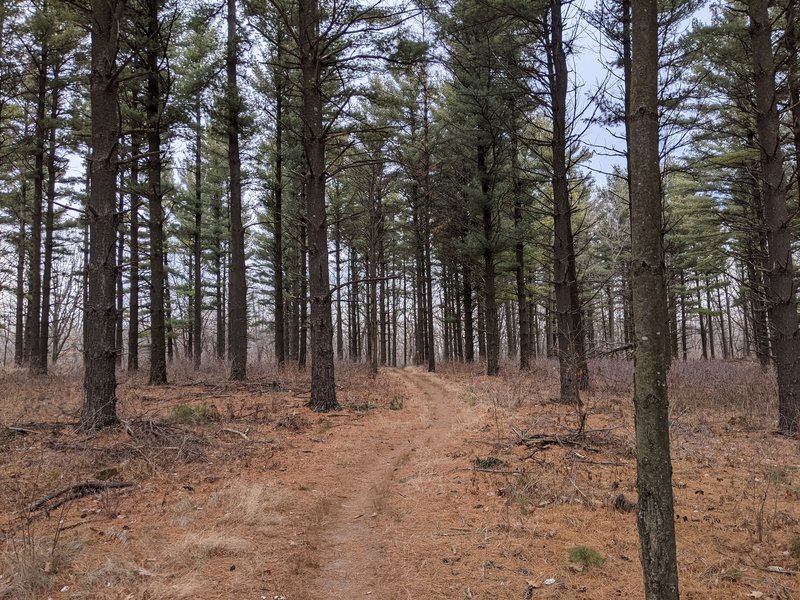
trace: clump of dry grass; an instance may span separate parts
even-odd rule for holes
[[[87,573],[85,577],[85,583],[90,587],[99,587],[112,588],[122,583],[133,583],[145,578],[155,577],[155,573],[124,559],[117,556],[112,555],[107,557],[101,565]]]
[[[246,540],[227,531],[216,529],[212,531],[197,533],[190,533],[174,544],[169,554],[173,559],[175,566],[192,567],[212,558],[219,557],[240,556],[246,554],[251,548],[251,543]]]
[[[39,597],[49,589],[58,573],[69,568],[84,546],[84,542],[77,537],[67,541],[61,541],[57,532],[53,538],[34,538],[32,534],[25,534],[21,540],[12,539],[7,542],[7,548],[0,555],[0,570],[6,583],[5,587],[0,587],[0,598],[16,599],[20,600]]]
[[[294,499],[290,492],[278,485],[248,484],[238,483],[220,493],[220,504],[225,507],[226,512],[221,521],[226,524],[233,525],[242,525],[256,530],[260,532],[267,532],[274,526],[286,521],[288,512],[293,504]]]

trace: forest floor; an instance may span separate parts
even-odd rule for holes
[[[0,598],[107,599],[403,599],[642,598],[635,513],[619,497],[635,503],[635,462],[629,362],[605,361],[592,366],[592,388],[584,395],[589,414],[584,435],[575,437],[575,409],[557,403],[557,372],[553,362],[541,361],[526,375],[508,366],[500,378],[485,378],[476,367],[445,365],[434,375],[416,368],[384,369],[372,380],[361,367],[338,365],[340,412],[319,415],[307,410],[308,374],[293,369],[252,374],[248,383],[227,382],[218,371],[195,375],[185,367],[174,368],[172,385],[148,388],[140,375],[123,381],[119,389],[120,426],[94,435],[75,431],[82,385],[75,375],[54,375],[31,381],[21,372],[4,372],[0,381]],[[748,363],[676,363],[670,376],[675,505],[681,587],[683,598],[800,598],[800,442],[776,435],[773,377]],[[70,485],[96,481],[94,491],[51,508],[67,491],[40,507],[31,505]],[[97,489],[120,480],[131,487]]]

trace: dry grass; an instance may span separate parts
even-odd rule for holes
[[[5,586],[0,588],[0,598],[5,598],[18,600],[39,598],[50,589],[58,574],[71,568],[76,558],[84,548],[84,540],[74,537],[67,541],[60,541],[57,534],[50,538],[39,539],[33,536],[32,529],[28,529],[25,533],[19,536],[12,536],[6,540],[6,547],[0,554],[0,570]]]
[[[800,565],[790,554],[791,541],[800,529],[800,466],[793,458],[800,448],[798,441],[773,434],[777,416],[774,373],[763,372],[757,364],[694,361],[674,363],[669,379],[676,514],[683,598],[719,598],[745,596],[755,589],[770,598],[799,598],[796,576],[772,574],[767,566],[797,571]],[[635,471],[631,381],[633,365],[626,361],[608,360],[591,364],[592,386],[583,396],[590,414],[587,428],[604,432],[589,435],[583,446],[527,448],[516,443],[519,431],[567,435],[577,424],[573,409],[549,401],[559,390],[555,361],[537,361],[530,376],[520,377],[509,368],[495,381],[476,375],[474,367],[449,369],[448,377],[467,389],[471,403],[487,411],[480,431],[485,442],[506,462],[500,473],[476,472],[471,481],[474,495],[496,494],[502,501],[503,521],[496,526],[512,537],[527,530],[546,539],[543,555],[532,560],[564,564],[567,545],[586,545],[609,557],[608,565],[592,574],[562,571],[568,597],[576,597],[583,586],[595,591],[593,597],[613,597],[621,590],[637,598],[640,592],[637,542],[633,516],[614,511],[614,499],[621,493],[635,503]],[[614,570],[613,587],[600,571]]]

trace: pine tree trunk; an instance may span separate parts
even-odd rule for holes
[[[461,307],[461,283],[459,279],[458,272],[454,272],[453,293],[453,302],[455,314],[456,355],[458,360],[462,362],[464,361],[464,339],[462,325],[463,325]]]
[[[342,270],[341,247],[341,229],[340,225],[341,217],[339,206],[336,205],[334,211],[335,225],[334,229],[335,261],[336,306],[337,315],[336,330],[336,355],[338,360],[343,360],[344,350],[343,316],[342,307]]]
[[[162,385],[167,383],[165,314],[164,293],[163,214],[161,180],[162,172],[161,149],[161,92],[159,62],[161,58],[159,48],[159,16],[160,0],[148,0],[148,43],[146,52],[147,72],[147,92],[144,100],[147,118],[148,158],[147,162],[148,174],[149,231],[150,237],[150,367],[149,384],[154,385]]]
[[[761,158],[762,195],[766,228],[769,263],[767,286],[770,322],[772,327],[774,355],[778,382],[779,430],[790,434],[800,429],[800,336],[793,274],[794,270],[791,249],[791,218],[787,205],[787,192],[784,179],[784,162],[780,139],[780,127],[775,88],[775,64],[771,42],[771,22],[768,12],[769,0],[750,0],[748,7],[755,87],[756,121]]]
[[[557,318],[558,353],[560,380],[560,402],[567,404],[580,404],[578,373],[577,341],[579,333],[576,329],[577,322],[573,310],[573,287],[577,283],[572,279],[573,273],[571,214],[566,162],[566,105],[567,85],[566,58],[562,42],[563,28],[560,2],[552,0],[550,6],[551,26],[548,56],[549,83],[553,126],[551,147],[552,151],[552,175],[554,230],[553,247],[555,299],[555,307]]]
[[[318,0],[299,0],[299,52],[301,72],[302,116],[302,144],[308,170],[306,174],[306,193],[309,254],[309,288],[311,299],[311,341],[312,363],[311,397],[309,405],[315,411],[328,411],[340,408],[336,396],[332,334],[331,295],[329,276],[325,190],[326,172],[325,155],[326,135],[323,122],[322,55],[323,50],[319,36],[320,17]]]
[[[117,160],[117,149],[120,133],[116,58],[118,53],[119,35],[118,28],[124,3],[116,0],[93,0],[92,6],[90,98],[91,108],[91,173],[87,217],[90,239],[87,270],[88,296],[86,304],[84,325],[85,339],[91,341],[84,348],[84,395],[80,421],[82,429],[93,430],[116,423],[116,355],[115,338],[116,310],[115,306],[116,256],[114,249],[120,216],[116,208]]]
[[[482,212],[483,236],[484,249],[483,253],[484,271],[484,301],[487,371],[487,375],[494,376],[499,374],[499,330],[497,320],[496,289],[496,273],[494,243],[494,219],[493,202],[486,162],[487,158],[487,148],[479,144],[477,151],[477,157],[478,175],[480,179],[483,205]]]
[[[531,352],[529,302],[525,282],[525,235],[522,216],[523,201],[523,183],[520,174],[518,139],[518,121],[516,112],[512,123],[511,140],[511,156],[513,207],[513,216],[515,235],[515,269],[517,304],[519,316],[519,359],[520,369],[525,370],[529,369]]]
[[[417,184],[412,182],[412,194],[411,198],[412,208],[412,227],[414,232],[415,246],[415,283],[414,287],[416,295],[415,342],[415,364],[420,365],[425,361],[427,338],[426,331],[427,317],[425,307],[426,302],[425,283],[425,254],[424,250],[425,240],[422,211]]]
[[[729,356],[732,360],[736,358],[734,346],[733,322],[732,317],[728,284],[727,280],[724,287],[725,293],[724,292],[725,300],[725,309],[727,320],[729,348]],[[746,330],[746,323],[745,328]]]
[[[236,0],[227,0],[227,43],[226,62],[227,84],[226,83],[228,156],[230,195],[230,249],[229,298],[230,355],[231,365],[230,377],[234,380],[245,380],[247,376],[247,357],[248,343],[247,320],[247,293],[244,230],[242,219],[242,198],[241,165],[239,147],[239,116],[242,103],[237,81],[237,67],[239,48],[236,30]]]
[[[225,360],[227,352],[226,343],[226,290],[224,269],[225,265],[223,260],[224,248],[221,237],[222,227],[222,201],[221,197],[214,197],[213,209],[215,228],[214,253],[215,283],[216,334],[216,355],[218,360]]]
[[[379,219],[378,226],[378,257],[379,269],[378,276],[380,280],[379,285],[379,325],[380,347],[379,364],[384,367],[387,363],[388,349],[388,315],[387,278],[387,267],[384,252],[384,231],[382,205],[381,195],[379,191],[378,200]]]
[[[705,322],[705,317],[703,313],[702,297],[699,279],[695,281],[697,289],[698,314],[699,320],[699,327],[701,339],[701,356],[704,360],[708,360],[707,337]]]
[[[25,305],[25,259],[26,237],[26,225],[25,220],[20,214],[19,219],[19,227],[17,239],[16,291],[15,308],[15,357],[14,361],[17,366],[22,366],[24,362],[24,332],[25,328],[24,323],[25,317],[24,313]],[[23,180],[21,194],[22,198],[21,202],[23,206],[25,205],[26,185]]]
[[[428,65],[424,62],[421,74],[422,91],[423,127],[423,177],[425,206],[424,224],[425,242],[424,246],[425,256],[425,277],[427,318],[426,329],[427,333],[426,340],[428,372],[434,372],[436,368],[436,356],[434,318],[433,289],[432,260],[432,237],[431,226],[433,217],[432,212],[431,158],[429,133],[430,127],[428,73]]]
[[[194,155],[195,163],[195,177],[193,251],[194,286],[193,293],[193,314],[191,318],[193,333],[193,346],[192,353],[194,369],[200,369],[202,361],[202,338],[203,292],[202,269],[202,222],[203,212],[202,197],[202,97],[198,91],[195,98],[195,133]]]
[[[124,261],[124,216],[124,193],[118,193],[118,211],[120,215],[120,226],[117,233],[117,258],[116,299],[117,314],[115,335],[117,352],[116,361],[116,366],[121,368],[123,359],[124,335],[124,291],[122,266]],[[49,274],[46,268],[43,290],[47,290],[47,304],[49,312]],[[47,348],[46,319],[42,319],[42,337],[44,348]],[[119,189],[125,188],[122,172],[119,172]],[[43,292],[43,300],[45,295]]]
[[[348,335],[349,339],[349,357],[352,362],[356,362],[360,360],[358,340],[359,332],[358,321],[359,301],[358,286],[357,281],[358,277],[357,266],[357,254],[351,241],[349,255],[349,283],[348,287],[349,301]]]
[[[720,330],[721,346],[723,353],[723,359],[729,359],[728,338],[726,335],[725,320],[725,313],[723,307],[720,287],[718,284],[716,288],[717,303],[719,310],[719,320]]]
[[[516,327],[513,310],[511,304],[508,302],[504,302],[503,304],[506,327],[506,337],[508,358],[513,358],[516,356],[517,348],[516,331]]]
[[[369,295],[368,318],[369,371],[372,376],[376,375],[378,371],[378,312],[377,308],[378,300],[377,293],[378,289],[377,280],[378,230],[378,202],[376,186],[376,166],[372,165],[372,172],[368,183],[367,198],[369,218],[367,268],[367,274]]]
[[[633,313],[635,338],[634,363],[635,367],[634,390],[638,507],[637,519],[646,600],[679,600],[669,432],[669,407],[667,389],[667,374],[670,364],[670,356],[665,338],[668,332],[668,313],[662,233],[663,225],[659,164],[658,85],[658,9],[656,0],[642,0],[633,3],[632,34],[631,97],[628,119],[630,123],[630,180]]]
[[[278,365],[283,365],[286,361],[285,332],[284,297],[283,232],[283,99],[285,91],[281,69],[283,36],[279,33],[279,38],[276,47],[278,66],[275,71],[276,88],[275,153],[275,179],[273,213],[273,246],[272,250],[273,258],[275,318],[275,352]]]
[[[463,270],[464,275],[463,290],[464,314],[464,337],[465,341],[464,358],[467,363],[474,362],[474,336],[472,287],[471,276],[471,271],[468,265],[464,265]]]
[[[139,267],[140,263],[139,256],[139,217],[140,199],[138,190],[139,184],[139,159],[132,158],[129,184],[131,188],[130,209],[129,261],[130,265],[129,284],[128,358],[127,367],[129,371],[137,371],[139,367],[139,294],[140,276]],[[140,150],[137,137],[134,133],[131,138],[131,153],[133,157],[137,156]]]
[[[716,358],[715,353],[715,344],[713,328],[713,307],[709,281],[705,279],[705,286],[707,310],[707,332],[709,343],[710,355],[712,360]]]
[[[36,61],[37,69],[37,88],[35,122],[36,144],[34,154],[34,186],[30,244],[28,325],[27,330],[30,358],[29,371],[32,376],[46,373],[47,349],[41,350],[42,259],[41,255],[42,239],[42,221],[43,217],[42,206],[44,198],[44,167],[48,127],[46,122],[47,78],[49,48],[47,41],[43,41]],[[48,1],[44,0],[40,12],[47,18]],[[41,361],[44,356],[44,365]]]
[[[300,249],[298,244],[294,249],[292,257],[293,279],[291,288],[292,292],[292,297],[289,304],[291,314],[290,318],[289,349],[290,360],[297,362],[299,356],[300,334],[301,330],[300,307],[300,300],[301,294],[300,289],[302,273],[300,266]],[[298,185],[300,186],[304,185],[301,180]],[[299,219],[304,218],[300,214]]]
[[[677,301],[677,297],[673,289],[670,289],[669,296],[669,325],[670,351],[673,359],[678,359],[678,324]]]
[[[784,38],[787,51],[787,85],[789,93],[789,103],[791,115],[791,126],[793,137],[795,172],[795,190],[800,197],[800,62],[797,55],[800,50],[797,37],[797,21],[800,16],[800,2],[796,0],[786,0],[787,4],[786,15],[786,29]]]
[[[682,269],[680,273],[681,290],[680,299],[681,321],[681,346],[682,360],[686,361],[688,357],[688,348],[687,343],[688,339],[687,330],[687,319],[685,275]]]
[[[169,278],[170,269],[169,266],[169,256],[167,252],[163,252],[164,262],[164,304],[165,332],[167,359],[169,363],[173,362],[175,355],[175,336],[173,322],[172,305]]]
[[[44,268],[42,283],[42,302],[40,340],[40,355],[39,364],[43,372],[47,371],[50,335],[50,316],[52,300],[52,275],[53,267],[56,185],[57,175],[57,137],[56,123],[58,116],[60,97],[57,89],[52,89],[51,96],[49,138],[49,146],[47,160],[48,181],[47,194],[47,206],[45,215]],[[54,79],[59,79],[57,70],[54,74]]]
[[[299,310],[298,317],[299,328],[298,335],[298,366],[301,370],[305,369],[307,360],[308,347],[308,264],[306,246],[307,248],[307,230],[305,218],[301,217],[299,221],[299,254],[300,258],[299,269],[299,297],[298,306]],[[299,204],[301,211],[305,211],[305,194],[301,192]]]

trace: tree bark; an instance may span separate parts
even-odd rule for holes
[[[367,197],[369,216],[368,247],[367,273],[369,294],[368,334],[369,344],[369,371],[372,376],[378,375],[378,295],[377,272],[379,204],[376,165],[372,165],[370,177],[368,184]]]
[[[50,316],[52,301],[52,279],[54,244],[55,208],[57,169],[57,134],[56,121],[58,116],[60,96],[55,86],[51,93],[49,138],[49,144],[47,160],[48,182],[46,198],[47,203],[45,215],[44,266],[42,281],[42,299],[40,341],[40,354],[39,365],[43,372],[47,372],[48,355],[50,336]],[[57,69],[54,73],[54,80],[58,79]]]
[[[487,156],[487,148],[480,144],[477,149],[477,163],[482,195],[482,217],[484,244],[483,256],[484,268],[484,301],[487,371],[487,375],[494,376],[499,374],[499,335],[497,319],[496,292],[496,274],[494,240],[494,222],[493,199],[490,189],[490,185],[486,162]]]
[[[230,377],[234,380],[245,380],[247,375],[247,354],[248,344],[247,321],[247,292],[244,229],[242,219],[242,198],[241,165],[239,146],[239,115],[242,108],[242,102],[237,81],[237,68],[239,47],[236,29],[236,0],[227,0],[227,49],[226,62],[227,84],[226,92],[229,181],[230,187],[230,255],[229,288],[229,345],[231,365]]]
[[[299,278],[298,319],[298,367],[303,371],[306,366],[308,351],[308,270],[307,247],[307,228],[304,214],[306,211],[305,182],[301,182],[299,198],[299,205],[301,213],[301,217],[298,224],[299,228],[299,266],[298,270]]]
[[[30,247],[29,281],[28,330],[30,358],[29,371],[31,375],[40,375],[46,373],[47,349],[42,352],[41,345],[42,262],[41,258],[44,187],[44,167],[48,127],[46,122],[47,80],[49,53],[48,41],[45,33],[38,56],[34,59],[37,67],[37,85],[35,127],[36,142],[34,156],[34,184]],[[40,12],[47,18],[48,1],[44,0]]]
[[[699,328],[701,339],[701,355],[702,359],[706,360],[708,359],[707,338],[705,319],[703,312],[702,297],[699,279],[695,281],[697,289],[698,314],[699,320]]]
[[[202,197],[202,99],[201,94],[198,90],[195,99],[195,146],[194,150],[195,156],[195,180],[193,248],[194,287],[193,292],[193,313],[191,319],[193,334],[193,344],[192,353],[194,368],[199,369],[202,362],[202,332],[203,296],[202,267],[202,220],[203,214]]]
[[[24,323],[25,317],[24,313],[25,305],[25,258],[26,236],[26,225],[24,217],[20,213],[17,243],[16,288],[15,319],[15,365],[22,366],[24,362],[24,334],[25,328]],[[24,180],[21,185],[21,202],[23,206],[26,204],[26,185]]]
[[[513,186],[513,197],[514,207],[513,214],[515,233],[515,258],[516,262],[515,269],[517,302],[519,315],[519,364],[522,371],[530,368],[531,345],[530,340],[530,323],[529,302],[525,282],[525,250],[522,214],[522,202],[523,188],[520,174],[517,124],[515,119],[511,136],[512,147],[511,151]]]
[[[658,9],[656,0],[641,0],[633,3],[632,32],[631,97],[628,119],[630,124],[630,184],[633,312],[635,337],[634,352],[634,389],[638,507],[637,520],[640,542],[640,555],[643,568],[645,597],[649,600],[679,600],[669,433],[669,414],[667,381],[670,359],[666,337],[668,333],[668,314],[664,259],[659,154],[658,95]]]
[[[573,287],[577,283],[572,279],[574,270],[572,251],[571,211],[566,164],[566,121],[567,69],[562,37],[563,27],[560,1],[552,0],[550,8],[551,19],[548,58],[549,81],[553,127],[551,146],[552,152],[552,177],[554,228],[553,246],[555,301],[557,320],[558,354],[560,379],[560,402],[567,404],[580,404],[578,369],[577,340],[579,333],[576,329],[573,302]]]
[[[797,56],[799,51],[797,35],[797,21],[800,16],[800,2],[796,0],[787,0],[786,19],[785,41],[787,53],[787,85],[789,93],[789,102],[791,117],[791,126],[793,137],[793,144],[795,164],[795,190],[800,197],[800,63]]]
[[[341,216],[339,207],[336,205],[334,210],[335,226],[334,240],[335,250],[335,273],[336,295],[336,310],[337,314],[336,329],[336,356],[339,361],[343,360],[344,350],[343,319],[342,302],[342,270],[341,247],[341,231],[340,224]]]
[[[176,349],[176,337],[174,329],[174,322],[173,318],[170,279],[169,253],[164,251],[164,304],[165,326],[165,336],[167,344],[167,359],[168,363],[172,363],[175,357]]]
[[[161,148],[161,85],[159,63],[161,56],[159,40],[159,13],[161,0],[148,0],[147,8],[148,12],[147,26],[148,38],[146,53],[147,75],[147,89],[145,100],[147,123],[148,158],[147,163],[150,248],[150,366],[149,381],[150,385],[162,385],[167,383],[165,310],[164,289],[165,281],[163,243],[163,215],[161,179],[162,171]]]
[[[227,354],[226,341],[226,287],[223,258],[224,254],[224,248],[221,237],[222,229],[222,197],[216,196],[213,202],[213,213],[215,226],[214,237],[215,302],[216,320],[216,356],[218,360],[224,360]]]
[[[278,365],[284,365],[286,358],[285,335],[284,295],[283,234],[283,98],[285,91],[282,69],[282,36],[279,31],[276,47],[277,52],[276,61],[278,65],[274,72],[276,92],[275,149],[275,179],[273,213],[273,254],[275,321],[275,352]]]
[[[464,354],[465,362],[469,363],[474,362],[474,335],[473,312],[472,286],[471,277],[471,271],[468,265],[464,265],[463,299],[464,305],[464,335],[465,343]]]
[[[422,86],[422,105],[423,113],[422,118],[423,140],[423,177],[425,208],[424,230],[425,234],[425,271],[427,318],[427,337],[426,341],[428,365],[428,372],[434,372],[436,368],[436,355],[434,322],[433,299],[432,266],[432,235],[431,231],[432,211],[431,166],[430,140],[429,136],[430,130],[430,93],[428,83],[428,65],[426,61],[422,66],[420,77]]]
[[[319,412],[334,410],[339,408],[336,396],[332,335],[331,294],[329,279],[327,234],[327,218],[325,200],[326,167],[325,163],[326,133],[323,123],[322,56],[323,51],[319,34],[320,16],[318,0],[299,0],[299,52],[301,72],[302,116],[302,142],[307,169],[306,176],[306,193],[309,252],[309,288],[311,299],[311,332],[312,374],[310,408]]]
[[[793,281],[793,264],[791,250],[791,219],[787,205],[787,194],[784,170],[784,160],[780,140],[780,127],[775,88],[775,64],[771,42],[771,23],[768,12],[769,0],[751,0],[748,4],[756,103],[756,123],[761,165],[761,189],[767,233],[767,247],[769,262],[767,272],[767,295],[778,384],[779,430],[788,433],[796,432],[800,426],[800,334],[798,327],[796,292]]]
[[[133,158],[131,164],[131,168],[129,185],[131,189],[130,200],[130,218],[129,259],[130,265],[129,284],[130,288],[129,294],[128,353],[127,367],[129,371],[137,371],[139,367],[139,297],[140,274],[139,269],[140,264],[139,253],[139,210],[140,206],[139,187],[139,163],[137,159]],[[140,149],[137,137],[134,133],[131,138],[131,155],[135,158],[139,154]]]
[[[120,216],[116,208],[117,150],[120,132],[118,108],[118,76],[116,64],[119,40],[118,28],[124,3],[117,0],[93,0],[91,7],[91,63],[90,86],[91,120],[91,179],[87,212],[90,240],[88,269],[88,296],[85,311],[85,339],[91,342],[85,345],[84,395],[80,421],[82,428],[90,430],[104,427],[116,423],[116,354],[115,339],[116,309],[115,305],[116,257],[114,250]]]
[[[116,249],[117,257],[116,300],[117,314],[115,334],[117,351],[116,362],[117,368],[122,366],[124,342],[124,295],[123,272],[125,232],[124,227],[124,193],[118,193],[118,211],[120,215],[120,226],[117,233],[117,245]],[[45,286],[44,282],[51,277],[46,268],[45,278],[43,280],[43,292],[46,288],[48,297],[47,302],[49,311],[49,280]],[[46,325],[43,318],[42,323],[42,336],[44,347],[47,348],[47,338],[44,329]],[[119,188],[124,190],[125,186],[122,170],[119,174]]]

